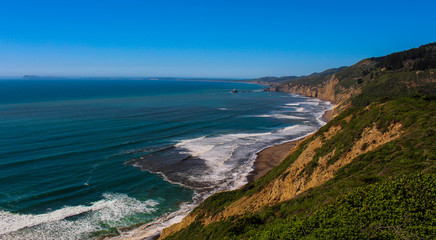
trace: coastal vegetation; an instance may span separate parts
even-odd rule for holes
[[[332,239],[401,239],[420,238],[429,239],[435,236],[436,232],[434,225],[436,223],[435,198],[436,177],[431,174],[415,174],[379,182],[364,187],[360,187],[349,193],[345,194],[328,204],[321,206],[310,214],[291,214],[286,211],[290,208],[286,203],[273,207],[266,208],[262,211],[250,214],[246,214],[242,217],[214,223],[205,227],[197,222],[193,224],[185,231],[175,234],[167,239],[180,239],[189,237],[195,239]]]
[[[288,91],[317,97],[335,102],[334,119],[303,141],[276,167],[263,177],[238,190],[216,194],[207,199],[179,224],[163,231],[161,238],[169,239],[369,239],[430,239],[436,237],[436,103],[436,42],[413,49],[383,57],[366,59],[352,66],[328,71],[324,74],[293,79],[276,87],[271,91]]]

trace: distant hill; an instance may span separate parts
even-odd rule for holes
[[[340,68],[335,68],[329,69],[319,73],[313,73],[307,76],[293,76],[271,77],[265,77],[249,80],[260,84],[264,84],[274,86],[290,82],[298,81],[296,82],[319,82],[323,81],[325,77],[342,70],[343,69],[347,67],[338,67]]]
[[[298,76],[291,76],[275,77],[267,76],[269,77],[265,77],[249,80],[249,81],[261,84],[270,85],[277,85],[299,78]]]

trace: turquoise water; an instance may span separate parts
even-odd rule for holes
[[[196,204],[213,192],[237,188],[246,183],[246,177],[252,166],[255,153],[263,148],[309,134],[325,123],[318,118],[331,106],[327,103],[288,94],[261,91],[263,86],[252,84],[221,82],[175,81],[93,80],[0,80],[0,239],[77,239],[86,238],[127,226],[149,222],[158,230],[177,215],[183,216]],[[239,93],[231,93],[231,89],[238,89]]]

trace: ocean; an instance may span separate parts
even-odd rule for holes
[[[186,215],[194,206],[212,193],[239,188],[247,183],[247,174],[251,171],[256,153],[266,147],[306,136],[326,123],[320,118],[324,112],[332,107],[330,103],[291,94],[262,91],[264,86],[254,84],[227,82],[161,80],[157,81],[145,80],[40,79],[36,80],[0,80],[0,239],[87,239],[116,232],[120,229],[146,223],[153,229],[157,231]],[[232,89],[237,89],[239,93],[232,93]]]

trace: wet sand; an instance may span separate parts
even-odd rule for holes
[[[251,182],[263,176],[273,168],[279,164],[299,142],[304,139],[300,139],[296,140],[277,145],[264,149],[257,154],[257,157],[253,167],[253,171],[248,175],[248,182]],[[326,122],[330,121],[332,117],[332,110],[328,110],[330,111],[326,111],[322,117]]]

